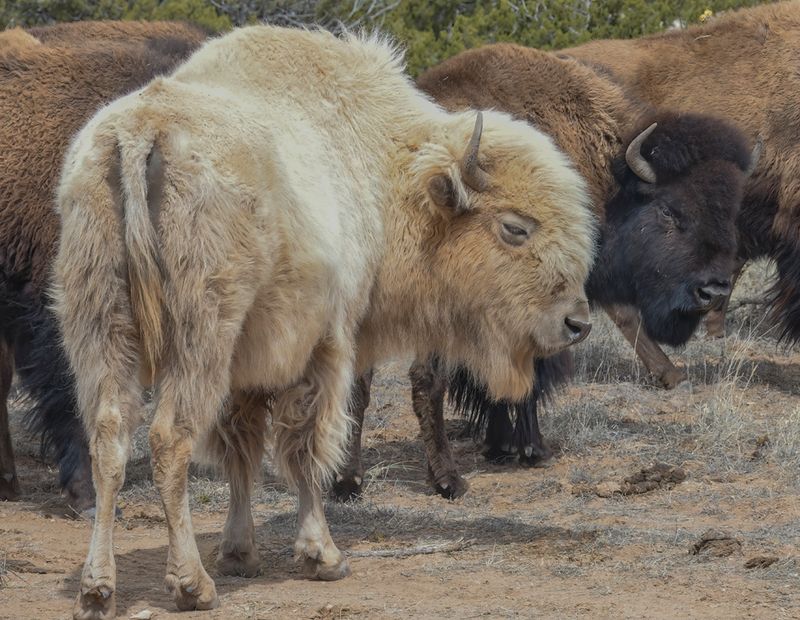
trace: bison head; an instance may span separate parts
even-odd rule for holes
[[[736,219],[752,158],[743,136],[731,125],[708,116],[660,114],[644,123],[627,142],[625,153],[614,162],[614,174],[621,188],[607,206],[598,261],[590,279],[588,290],[591,298],[603,304],[623,303],[639,307],[646,332],[657,341],[673,345],[684,344],[692,334],[704,314],[722,302],[731,291],[731,279],[737,256]]]
[[[496,397],[520,398],[530,390],[533,358],[552,354],[584,338],[591,327],[584,287],[595,249],[595,223],[589,207],[585,183],[550,139],[528,125],[497,112],[455,114],[441,139],[421,146],[416,159],[417,184],[432,215],[424,254],[428,278],[433,278],[432,288],[445,296],[437,302],[437,309],[448,308],[452,329],[438,353],[451,362],[463,362],[482,379]]]

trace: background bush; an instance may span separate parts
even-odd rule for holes
[[[518,0],[455,1],[451,0],[38,0],[0,0],[0,27],[25,26],[91,19],[187,20],[203,26],[213,32],[220,32],[235,26],[263,20],[282,25],[318,24],[335,31],[344,28],[379,28],[391,34],[406,46],[409,70],[414,76],[427,67],[468,48],[491,42],[513,42],[545,49],[560,48],[581,43],[593,38],[627,38],[640,36],[674,26],[679,27],[698,22],[715,12],[762,3],[758,0]]]

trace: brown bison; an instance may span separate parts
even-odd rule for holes
[[[181,23],[89,22],[33,29],[29,33],[16,29],[0,33],[0,192],[0,323],[3,332],[0,344],[0,499],[13,499],[19,491],[10,439],[6,406],[13,370],[34,404],[28,420],[32,428],[43,435],[43,451],[53,450],[60,465],[61,481],[73,506],[80,510],[93,503],[86,447],[74,399],[72,381],[45,290],[58,234],[58,219],[52,209],[56,178],[71,137],[98,108],[113,99],[137,88],[156,76],[170,70],[206,37],[202,31]]]
[[[753,140],[760,138],[763,142],[763,152],[753,176],[747,184],[738,220],[739,246],[737,259],[740,263],[760,257],[769,257],[775,261],[779,275],[770,298],[774,319],[781,325],[783,337],[795,342],[800,336],[800,189],[796,180],[800,174],[800,109],[796,100],[800,78],[797,71],[797,52],[800,47],[800,2],[784,2],[735,11],[713,19],[707,24],[634,40],[606,40],[593,42],[562,52],[583,61],[622,83],[634,95],[651,104],[685,111],[715,114],[736,124]],[[649,371],[658,377],[676,376],[677,370],[659,347],[643,334],[637,350]],[[628,311],[629,333],[638,329],[638,316]]]
[[[497,397],[519,399],[531,389],[533,358],[554,354],[588,334],[589,311],[583,288],[593,258],[595,228],[584,181],[550,139],[529,125],[498,111],[449,113],[434,104],[405,77],[401,55],[383,40],[253,25],[207,43],[173,73],[101,109],[76,136],[66,157],[56,202],[62,227],[54,269],[54,300],[90,446],[97,505],[92,540],[74,610],[75,618],[105,618],[115,614],[113,530],[116,496],[123,482],[131,432],[141,419],[143,387],[153,387],[154,415],[150,430],[154,482],[161,495],[169,531],[166,584],[180,609],[207,609],[218,605],[214,584],[203,567],[194,538],[187,496],[187,470],[195,446],[226,420],[229,395],[241,407],[225,462],[234,488],[263,442],[264,406],[270,393],[275,464],[300,493],[296,552],[311,577],[335,580],[348,574],[348,563],[329,536],[320,491],[344,458],[349,426],[346,403],[354,376],[390,354],[438,354],[471,370]],[[233,503],[220,550],[234,562],[256,554],[250,506]]]
[[[503,110],[547,133],[570,156],[589,184],[595,210],[602,223],[598,257],[587,284],[589,299],[614,315],[620,306],[632,306],[642,315],[644,330],[656,341],[679,345],[689,338],[704,314],[727,294],[736,261],[736,217],[751,161],[751,151],[744,137],[731,124],[711,116],[657,111],[640,104],[619,86],[576,61],[513,45],[494,45],[463,53],[422,74],[417,84],[449,110],[473,106]],[[490,417],[487,456],[493,459],[508,457],[515,443],[522,462],[534,463],[546,456],[536,418],[537,390],[523,400],[495,402],[465,370],[448,371],[449,361],[417,361],[410,371],[414,406],[426,447],[431,485],[444,497],[457,497],[466,490],[466,483],[457,473],[443,425],[443,397],[447,390],[458,408],[479,420]],[[363,475],[358,446],[352,445],[350,461],[337,478],[335,494],[345,499],[359,492]],[[564,376],[564,360],[548,360],[538,368],[539,390],[545,390]],[[368,400],[368,374],[355,389],[354,404],[363,406]],[[517,429],[512,428],[509,413],[517,413]],[[353,411],[357,422],[363,420],[363,408]],[[361,440],[357,431],[352,443]]]

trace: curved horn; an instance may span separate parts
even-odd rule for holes
[[[657,123],[654,123],[643,131],[631,142],[626,151],[625,158],[628,165],[635,174],[642,180],[648,183],[656,183],[656,173],[652,166],[644,158],[641,153],[642,142],[655,130]]]
[[[470,188],[478,192],[485,191],[489,185],[489,179],[487,174],[478,166],[478,153],[483,125],[482,112],[478,111],[477,115],[474,130],[460,165],[460,170],[463,181]]]
[[[750,177],[757,167],[761,156],[763,151],[764,142],[762,137],[759,135],[752,150],[750,159],[750,163],[745,173],[746,177]]]

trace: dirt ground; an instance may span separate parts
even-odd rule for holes
[[[729,313],[729,335],[724,341],[698,338],[672,358],[687,368],[690,383],[668,393],[654,387],[621,339],[600,316],[590,339],[579,348],[577,381],[547,407],[542,417],[543,432],[557,453],[549,468],[487,465],[474,441],[462,437],[463,422],[448,420],[459,466],[472,487],[465,497],[452,503],[432,494],[426,485],[422,446],[411,409],[404,362],[388,363],[377,376],[365,434],[366,494],[360,503],[326,506],[334,541],[351,555],[352,577],[333,583],[304,581],[292,555],[296,500],[270,472],[268,460],[253,505],[264,570],[254,579],[218,577],[219,610],[181,614],[182,618],[264,619],[269,618],[800,618],[800,476],[800,351],[779,346],[764,322],[764,307],[751,302],[761,298],[766,268],[760,264],[748,272]],[[56,471],[35,458],[35,445],[20,431],[15,433],[24,495],[21,502],[0,504],[0,619],[68,618],[90,536],[91,522],[73,517],[56,492]],[[118,614],[126,618],[148,609],[154,618],[179,617],[162,587],[167,531],[142,448],[137,448],[120,502],[122,513],[117,526]],[[190,492],[200,549],[210,570],[226,509],[227,485],[209,472],[194,471]]]

